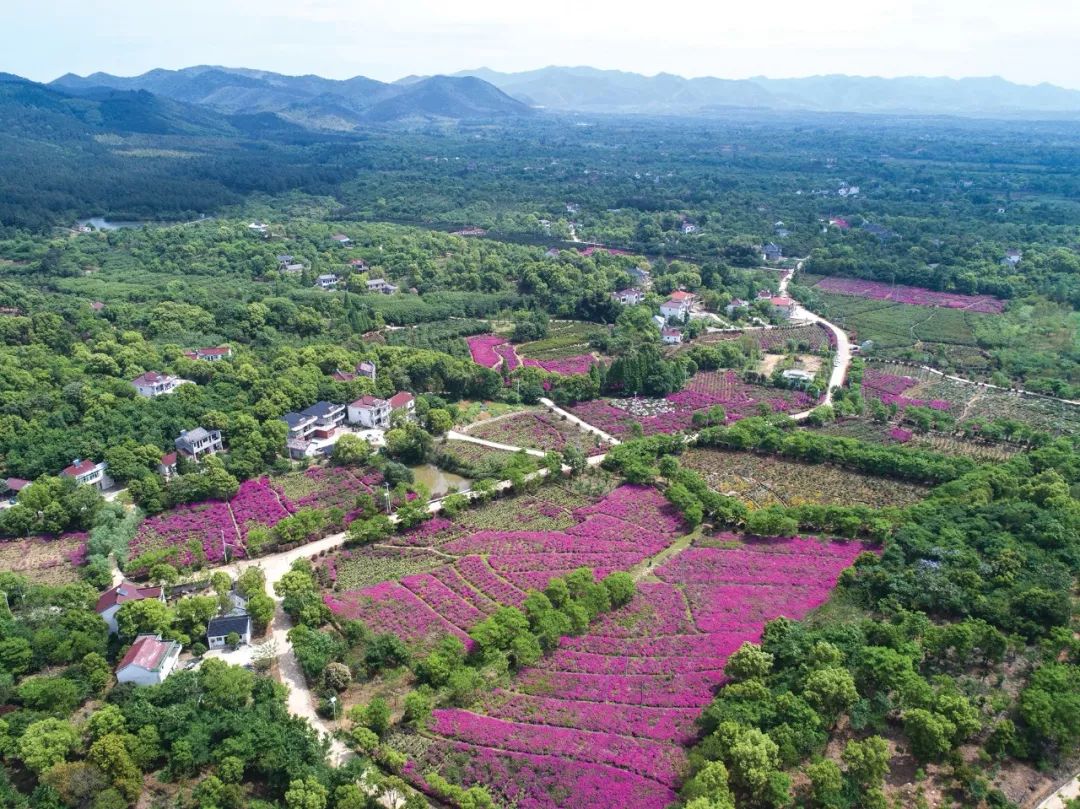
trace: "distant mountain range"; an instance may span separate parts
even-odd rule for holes
[[[417,77],[412,81],[389,84],[362,77],[336,81],[316,76],[289,76],[257,70],[201,66],[174,70],[156,69],[136,77],[120,77],[101,72],[83,77],[67,73],[48,86],[67,93],[87,97],[98,97],[103,90],[149,92],[159,97],[212,110],[223,115],[275,115],[289,123],[315,130],[350,131],[362,125],[410,121],[498,119],[531,115],[529,106],[512,98],[482,79],[471,77]]]
[[[601,113],[666,114],[690,115],[706,114],[733,107],[796,111],[911,114],[978,115],[991,117],[1080,115],[1080,92],[1043,83],[1035,86],[1018,85],[997,77],[960,79],[916,77],[886,78],[831,75],[792,79],[756,78],[731,80],[707,77],[688,79],[666,73],[653,76],[587,67],[551,67],[524,72],[502,73],[485,68],[463,71],[454,75],[478,77],[531,106],[556,110]]]

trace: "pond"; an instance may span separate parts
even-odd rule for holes
[[[471,480],[462,476],[442,470],[430,463],[409,467],[413,473],[415,482],[424,485],[430,492],[432,497],[440,497],[446,494],[453,488],[463,492],[471,487]]]

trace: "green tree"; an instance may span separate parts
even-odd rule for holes
[[[761,679],[767,677],[772,669],[774,659],[772,654],[764,651],[756,644],[746,641],[729,657],[725,667],[725,674],[736,682],[751,679]]]
[[[286,809],[326,809],[328,797],[328,791],[315,777],[308,777],[291,781],[284,795]]]
[[[17,746],[17,754],[30,769],[39,774],[44,772],[54,765],[65,760],[79,745],[80,740],[78,732],[70,722],[55,718],[47,718],[30,724],[19,739]]]

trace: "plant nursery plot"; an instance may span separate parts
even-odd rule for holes
[[[518,345],[519,355],[540,361],[562,359],[571,356],[578,356],[590,353],[590,341],[592,336],[603,330],[595,324],[578,322],[568,323],[551,323],[548,337],[538,340]]]
[[[616,437],[629,435],[634,423],[640,424],[645,435],[680,432],[691,428],[693,413],[719,405],[725,409],[728,423],[764,412],[798,412],[812,408],[817,401],[806,393],[744,382],[734,370],[698,372],[683,389],[660,400],[638,397],[618,399],[601,399],[579,403],[569,408],[572,413],[586,422]]]
[[[545,359],[522,358],[517,347],[510,342],[508,338],[497,335],[477,335],[467,339],[473,361],[488,368],[501,368],[504,364],[508,371],[512,371],[521,366],[537,367],[554,374],[584,374],[596,362],[596,358],[589,352],[587,344],[580,346],[581,352],[571,353],[566,348],[546,350],[541,349],[540,353],[546,355]]]
[[[818,323],[798,325],[788,325],[771,328],[748,329],[735,331],[722,331],[705,333],[695,338],[694,344],[706,344],[730,341],[745,340],[757,346],[763,351],[773,353],[785,353],[791,350],[804,351],[818,353],[835,347],[835,335],[828,329]]]
[[[376,585],[349,587],[341,572],[356,560],[369,569],[377,563],[393,574],[416,560],[388,562],[383,547],[350,551],[345,563],[334,561],[338,582],[323,600],[336,613],[360,619],[383,631],[392,631],[415,648],[422,649],[436,639],[439,627],[454,626],[463,637],[468,629],[498,604],[520,604],[529,588],[543,588],[551,578],[586,565],[600,575],[633,567],[666,547],[684,529],[680,517],[660,493],[646,486],[621,486],[593,502],[560,486],[549,486],[534,495],[525,495],[505,501],[512,511],[501,515],[500,504],[490,504],[475,512],[466,512],[453,523],[439,518],[394,540],[404,549],[421,552],[425,546],[435,549],[442,564],[417,574],[390,577]],[[565,530],[546,527],[527,529],[511,515],[527,511],[556,513]],[[485,526],[496,513],[495,525],[520,525],[520,530],[509,531],[494,527],[474,527],[474,513]],[[409,621],[410,610],[417,610],[424,620]]]
[[[585,432],[573,424],[545,411],[529,411],[476,424],[467,429],[468,433],[476,437],[508,445],[560,452],[568,446],[575,446],[588,456],[604,453],[609,446],[593,434]]]
[[[0,570],[18,574],[37,584],[57,585],[71,583],[78,580],[78,568],[86,561],[86,545],[89,536],[85,533],[67,533],[56,537],[46,536],[37,536],[20,539],[6,539],[0,542]]]
[[[461,468],[462,473],[474,479],[486,477],[498,478],[501,471],[511,459],[515,457],[515,453],[488,447],[471,442],[451,439],[438,446],[439,451],[451,457]],[[526,456],[527,463],[535,467],[540,459]]]
[[[825,277],[817,283],[815,288],[822,292],[875,300],[893,301],[898,303],[928,307],[939,307],[993,314],[1003,312],[1005,301],[989,295],[970,295],[958,293],[937,292],[925,288],[890,284],[868,280],[834,277]]]
[[[953,380],[914,365],[882,365],[881,369],[913,379],[914,385],[906,394],[924,400],[942,400],[951,403],[950,411],[961,421],[992,421],[998,419],[1007,419],[1021,422],[1032,428],[1056,434],[1080,433],[1080,407],[1057,399],[1019,393]]]
[[[861,544],[801,538],[751,540],[725,534],[722,547],[691,547],[657,569],[658,582],[641,582],[631,603],[599,619],[584,636],[563,638],[558,648],[535,666],[519,672],[507,687],[494,690],[468,709],[452,708],[437,710],[424,743],[410,749],[410,775],[435,770],[463,785],[483,784],[495,795],[497,804],[535,807],[596,806],[629,809],[660,809],[675,800],[685,766],[685,747],[695,740],[694,719],[724,680],[723,663],[745,640],[758,641],[766,622],[781,615],[798,620],[826,600],[842,571],[864,549]]]
[[[808,464],[785,460],[774,456],[696,448],[688,451],[681,458],[682,464],[701,473],[713,489],[724,494],[734,494],[749,504],[760,507],[772,505],[832,504],[839,505],[861,504],[877,508],[887,506],[904,506],[926,497],[928,489],[919,485],[866,475],[827,464]]]

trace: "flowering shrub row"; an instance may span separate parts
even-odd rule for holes
[[[828,277],[819,282],[815,288],[823,292],[879,300],[888,300],[903,304],[962,309],[982,313],[1000,313],[1004,308],[1005,302],[990,295],[972,295],[938,292],[923,288],[888,284],[873,281],[833,277]]]
[[[44,584],[60,584],[72,582],[77,578],[76,568],[81,566],[86,562],[88,533],[74,532],[55,536],[35,536],[19,539],[6,539],[0,542],[0,570],[16,573],[25,576],[34,582]]]
[[[507,338],[489,334],[472,336],[466,339],[473,361],[488,368],[499,368],[505,360],[507,370],[513,371],[522,365],[540,368],[550,373],[565,375],[587,373],[596,360],[588,354],[550,360],[520,359],[515,348]]]
[[[919,384],[918,380],[908,376],[901,376],[885,373],[873,367],[866,367],[863,373],[862,392],[864,398],[877,400],[886,405],[894,404],[901,410],[911,406],[920,406],[942,411],[950,409],[951,403],[942,399],[932,399],[928,400],[912,398],[902,395],[905,391]]]

